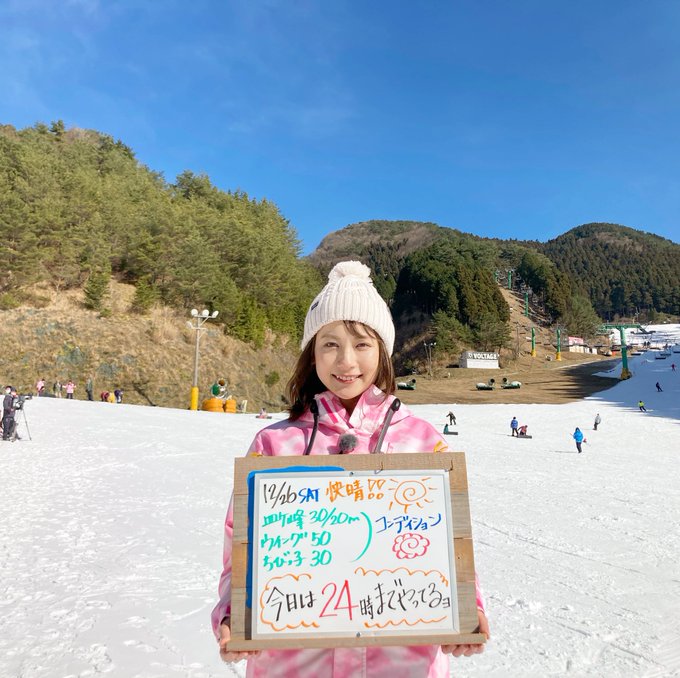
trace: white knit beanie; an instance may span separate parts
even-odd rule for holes
[[[337,264],[329,273],[328,282],[312,303],[306,317],[301,348],[304,349],[308,343],[322,327],[333,322],[343,320],[360,322],[374,330],[382,339],[390,356],[394,348],[395,330],[391,314],[385,302],[374,287],[370,277],[370,268],[358,261],[345,261]]]

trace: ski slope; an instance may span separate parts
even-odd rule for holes
[[[234,457],[243,455],[256,431],[266,423],[250,415],[232,415],[51,399],[33,399],[19,418],[20,441],[0,446],[0,677],[81,677],[108,674],[126,678],[244,676],[244,665],[222,665],[209,624],[221,562],[222,525],[231,487]],[[449,440],[467,456],[477,569],[486,595],[492,635],[484,655],[452,660],[452,675],[496,677],[590,676],[615,677],[680,676],[680,424],[680,353],[665,361],[655,361],[647,354],[629,360],[635,377],[589,399],[565,405],[423,405],[412,409],[440,428],[453,406],[460,435]],[[511,439],[509,425],[512,416],[529,425],[530,440]],[[578,456],[571,435],[577,425],[587,433],[584,453]],[[597,433],[591,428],[597,412],[603,419]],[[647,403],[647,414],[636,409],[640,397]],[[669,364],[677,359],[678,371],[672,372]],[[26,420],[33,440],[26,439]]]

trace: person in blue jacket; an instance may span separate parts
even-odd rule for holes
[[[513,436],[517,436],[518,434],[518,426],[519,428],[518,420],[514,417],[513,417],[510,424],[511,426],[511,435]]]
[[[578,453],[582,453],[582,442],[584,442],[584,435],[580,428],[576,427],[573,436],[574,440],[575,440]]]

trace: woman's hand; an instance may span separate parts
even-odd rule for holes
[[[259,655],[259,651],[230,652],[227,647],[227,645],[231,637],[230,627],[228,621],[223,621],[219,627],[220,635],[219,644],[220,656],[224,662],[231,663],[254,657]]]
[[[473,655],[482,653],[485,648],[485,644],[482,643],[478,644],[470,644],[448,645],[442,646],[442,651],[446,654],[450,654],[456,657],[464,656],[468,657]],[[490,637],[489,624],[484,612],[478,610],[479,625],[475,632],[484,634],[488,640]]]

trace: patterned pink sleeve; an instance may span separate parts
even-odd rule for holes
[[[477,608],[485,614],[486,614],[485,610],[485,606],[483,592],[478,578],[475,573],[475,578],[476,600]]]
[[[218,587],[219,601],[213,610],[211,616],[212,626],[215,636],[219,641],[219,627],[223,618],[231,614],[231,585],[232,563],[233,523],[233,493],[232,495],[225,520],[224,531],[223,562],[223,570],[221,574]],[[262,433],[260,431],[252,442],[247,454],[266,454]]]
[[[218,588],[219,596],[219,601],[212,612],[211,618],[213,631],[219,641],[219,627],[221,622],[224,617],[230,614],[231,610],[231,584],[232,562],[233,517],[233,496],[232,496],[225,520],[224,542],[223,553],[223,569],[220,579]]]

